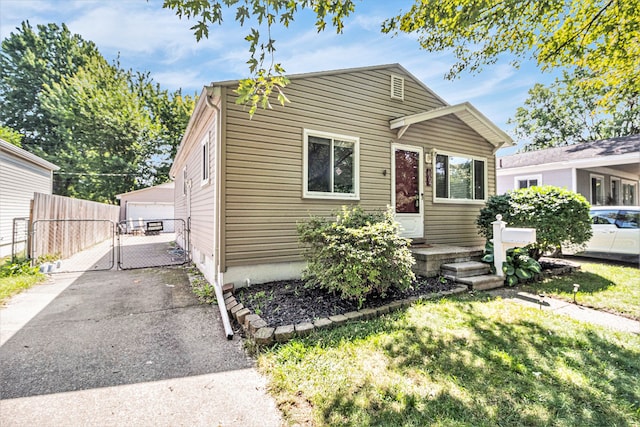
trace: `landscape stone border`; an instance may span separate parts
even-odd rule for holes
[[[465,285],[461,285],[449,290],[406,298],[375,308],[367,308],[319,319],[309,322],[275,327],[269,327],[265,321],[258,315],[252,312],[235,298],[233,286],[226,283],[224,287],[224,300],[227,311],[243,328],[248,337],[253,339],[258,346],[265,346],[277,343],[284,343],[295,337],[304,337],[318,330],[338,326],[348,322],[372,319],[397,310],[411,306],[415,301],[433,299],[449,295],[463,293],[470,289]]]

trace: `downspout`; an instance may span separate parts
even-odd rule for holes
[[[222,123],[221,116],[221,109],[212,101],[211,96],[220,88],[210,87],[205,87],[206,91],[205,98],[206,105],[211,108],[216,112],[216,156],[215,160],[216,168],[216,199],[216,212],[214,225],[216,232],[216,240],[214,244],[215,249],[214,260],[216,278],[214,282],[214,286],[216,297],[227,339],[231,340],[234,334],[231,326],[226,307],[222,290],[222,285],[223,276],[220,270],[220,245],[221,241],[220,236],[220,214],[219,210],[220,200],[220,181],[221,177],[219,165],[220,163],[220,147],[222,143],[221,138],[221,127]]]

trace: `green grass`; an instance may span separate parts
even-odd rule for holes
[[[258,366],[270,379],[270,392],[274,395],[288,422],[324,426],[627,426],[640,424],[640,336],[615,332],[576,321],[551,312],[528,308],[482,294],[417,303],[408,309],[373,320],[353,323],[331,330],[318,331],[305,339],[297,339],[263,351],[258,357]]]
[[[615,312],[640,321],[640,269],[633,267],[594,262],[581,262],[581,270],[570,275],[545,280],[526,287],[535,292],[544,292],[557,298],[573,301],[573,284],[580,284],[579,292],[576,296],[577,302],[581,305],[611,312]]]
[[[0,305],[6,303],[10,297],[23,291],[45,280],[45,276],[41,274],[32,275],[26,274],[21,275],[4,277],[0,277]]]

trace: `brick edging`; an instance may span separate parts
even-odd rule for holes
[[[443,296],[462,293],[468,291],[468,286],[458,286],[450,290],[402,299],[376,308],[367,308],[338,315],[317,319],[312,322],[305,322],[297,324],[274,327],[269,327],[265,321],[258,315],[253,313],[241,303],[238,302],[233,294],[233,289],[228,289],[224,294],[224,300],[227,311],[243,328],[248,337],[252,338],[258,346],[263,346],[272,344],[276,342],[281,343],[286,342],[295,337],[302,337],[310,334],[316,330],[334,327],[348,322],[372,319],[397,310],[408,307],[418,300],[433,299]]]

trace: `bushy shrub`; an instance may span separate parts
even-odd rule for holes
[[[341,298],[355,300],[361,304],[372,294],[384,295],[391,286],[406,290],[415,278],[411,268],[415,262],[408,248],[409,240],[398,235],[398,224],[394,219],[391,209],[384,213],[366,213],[360,207],[350,208],[343,206],[333,221],[318,217],[312,217],[306,222],[298,224],[298,232],[299,240],[304,246],[303,254],[307,262],[303,277],[308,283],[339,294]]]
[[[558,250],[563,242],[580,245],[588,241],[592,234],[589,213],[590,205],[582,195],[559,187],[548,186],[534,187],[511,191],[503,195],[491,196],[488,200],[486,206],[482,208],[476,222],[482,235],[488,239],[494,238],[491,222],[495,221],[496,214],[501,214],[508,227],[527,227],[536,229],[536,243],[528,246],[529,255],[537,261],[544,252]]]

